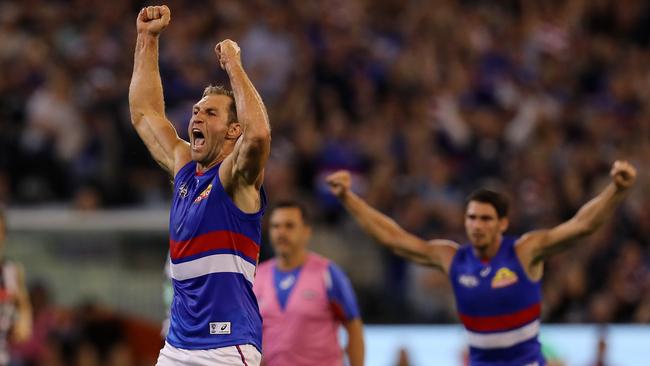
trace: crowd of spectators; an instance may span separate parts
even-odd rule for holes
[[[510,232],[516,234],[565,221],[602,188],[614,159],[629,159],[640,171],[636,188],[607,226],[566,253],[552,258],[546,265],[544,318],[553,322],[650,322],[650,3],[643,0],[485,0],[326,0],[226,0],[210,1],[172,0],[172,22],[162,35],[160,60],[167,114],[184,137],[192,106],[207,84],[228,83],[213,54],[215,43],[228,37],[240,43],[245,67],[266,102],[273,130],[272,154],[266,170],[265,186],[272,201],[291,197],[307,201],[325,230],[337,230],[349,221],[324,186],[323,177],[336,169],[352,170],[355,188],[373,205],[392,216],[408,230],[423,237],[443,237],[463,241],[463,197],[479,185],[501,189],[510,195],[512,208]],[[135,38],[135,16],[144,2],[84,0],[60,1],[28,0],[0,3],[0,202],[12,205],[58,205],[62,207],[165,207],[170,197],[170,179],[156,166],[130,125],[127,98]],[[387,253],[380,256],[385,275],[374,289],[359,289],[359,293],[380,299],[398,299],[387,314],[372,309],[367,298],[360,298],[370,321],[453,321],[453,306],[445,282],[432,272],[414,269]]]
[[[34,323],[34,327],[31,338],[25,342],[12,344],[11,352],[12,356],[10,366],[137,366],[154,364],[163,342],[159,327],[154,324],[120,314],[91,300],[86,301],[72,308],[57,306],[47,286],[43,283],[34,283],[30,289]]]

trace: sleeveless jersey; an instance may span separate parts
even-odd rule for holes
[[[545,364],[538,339],[538,334],[540,325],[541,297],[540,283],[531,281],[527,276],[516,254],[514,246],[515,238],[504,237],[497,253],[489,262],[483,263],[475,256],[471,245],[465,245],[458,250],[452,261],[449,276],[453,288],[460,320],[467,330],[470,349],[470,366],[541,366]]]
[[[211,349],[246,344],[250,344],[261,350],[262,323],[257,302],[252,289],[261,242],[261,221],[266,202],[265,192],[261,190],[261,208],[257,213],[249,214],[242,211],[236,206],[222,186],[219,176],[219,164],[202,174],[196,173],[196,162],[192,161],[178,171],[174,181],[174,193],[170,215],[170,269],[174,292],[170,314],[170,326],[166,341],[173,346],[182,349]]]

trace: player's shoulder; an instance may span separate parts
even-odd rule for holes
[[[341,266],[331,261],[330,261],[327,266],[327,272],[334,282],[336,283],[349,280],[348,276]]]
[[[450,241],[444,244],[440,243],[438,247],[443,252],[449,257],[449,263],[450,267],[453,262],[462,261],[467,259],[472,256],[472,246],[468,243],[460,244],[456,242]]]
[[[190,177],[193,176],[196,170],[196,161],[192,160],[190,160],[186,162],[186,163],[176,170],[174,177],[174,183],[178,183],[187,180],[189,176]]]
[[[455,251],[461,248],[460,244],[452,240],[446,239],[432,239],[427,241],[427,244],[438,247],[446,249],[453,251]]]
[[[428,241],[429,249],[431,255],[435,255],[440,261],[450,260],[457,255],[457,253],[462,251],[466,246],[463,246],[456,242],[452,240],[442,239],[434,239]]]
[[[536,230],[525,233],[519,237],[514,238],[513,246],[513,250],[521,256],[534,256],[540,249],[546,241],[550,230],[546,229],[539,229],[541,230]]]
[[[338,264],[331,260],[325,257],[316,255],[312,260],[316,265],[315,267],[320,271],[322,271],[327,278],[333,278],[334,282],[338,281],[342,279],[347,279],[347,276],[344,270]]]
[[[528,243],[538,241],[542,239],[547,236],[550,230],[548,229],[536,229],[538,230],[533,230],[525,233],[517,237],[511,237],[511,240],[513,240],[515,246],[524,245]]]
[[[426,242],[428,246],[426,253],[429,257],[430,262],[425,264],[435,267],[445,273],[449,273],[452,263],[457,260],[458,257],[464,247],[452,240],[444,239],[433,239]]]
[[[309,266],[312,271],[323,272],[326,277],[337,276],[343,273],[342,269],[334,262],[330,259],[326,257],[319,254],[312,252],[308,252],[308,258]]]

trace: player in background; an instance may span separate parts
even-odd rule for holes
[[[32,331],[32,310],[28,292],[25,284],[24,267],[19,263],[7,260],[4,255],[5,249],[5,243],[7,232],[7,223],[4,213],[0,208],[0,366],[9,365],[11,360],[9,349],[9,341],[21,342],[26,341],[31,337]]]
[[[347,277],[339,267],[329,260],[306,249],[312,233],[306,210],[300,203],[288,201],[277,204],[270,215],[269,234],[276,257],[263,263],[259,267],[254,288],[263,318],[263,332],[264,366],[344,366],[344,355],[338,339],[338,330],[343,324],[348,336],[346,351],[350,366],[363,366],[364,358],[363,326],[353,290]]]
[[[438,239],[426,241],[406,232],[393,220],[371,207],[350,190],[350,174],[344,171],[337,172],[326,178],[331,190],[365,231],[381,244],[392,249],[395,253],[412,261],[439,269],[449,276],[454,293],[459,317],[467,331],[470,350],[470,366],[500,366],[541,366],[545,364],[538,338],[540,324],[541,298],[541,283],[544,261],[548,256],[566,249],[575,240],[597,230],[613,212],[635,183],[636,169],[626,161],[616,161],[610,170],[611,182],[601,193],[581,207],[573,218],[553,228],[533,231],[518,237],[503,236],[508,227],[508,202],[501,194],[483,189],[473,192],[466,201],[465,228],[470,244],[462,246],[450,240]]]
[[[264,167],[270,152],[270,125],[263,102],[243,68],[238,45],[230,40],[221,41],[214,48],[218,65],[228,74],[233,91],[209,85],[193,108],[188,128],[190,142],[180,139],[172,124],[166,117],[158,61],[159,36],[170,22],[171,12],[167,6],[151,6],[142,9],[136,19],[137,35],[134,59],[134,68],[129,91],[129,101],[132,124],[157,163],[174,178],[173,197],[170,219],[170,269],[174,290],[168,334],[157,365],[259,365],[261,354],[262,321],[252,288],[261,241],[261,219],[267,202],[262,186]]]

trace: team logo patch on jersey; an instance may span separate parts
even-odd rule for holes
[[[492,288],[500,288],[508,286],[513,284],[517,282],[518,278],[516,274],[508,268],[502,267],[496,273],[492,280],[491,285]]]
[[[478,278],[472,275],[463,274],[458,277],[458,282],[465,287],[470,288],[476,287],[479,283]]]
[[[198,203],[202,200],[208,197],[210,193],[212,188],[212,184],[210,184],[194,201],[194,203]]]
[[[226,335],[231,334],[231,323],[229,322],[210,322],[209,324],[210,330],[210,334],[221,335]]]

